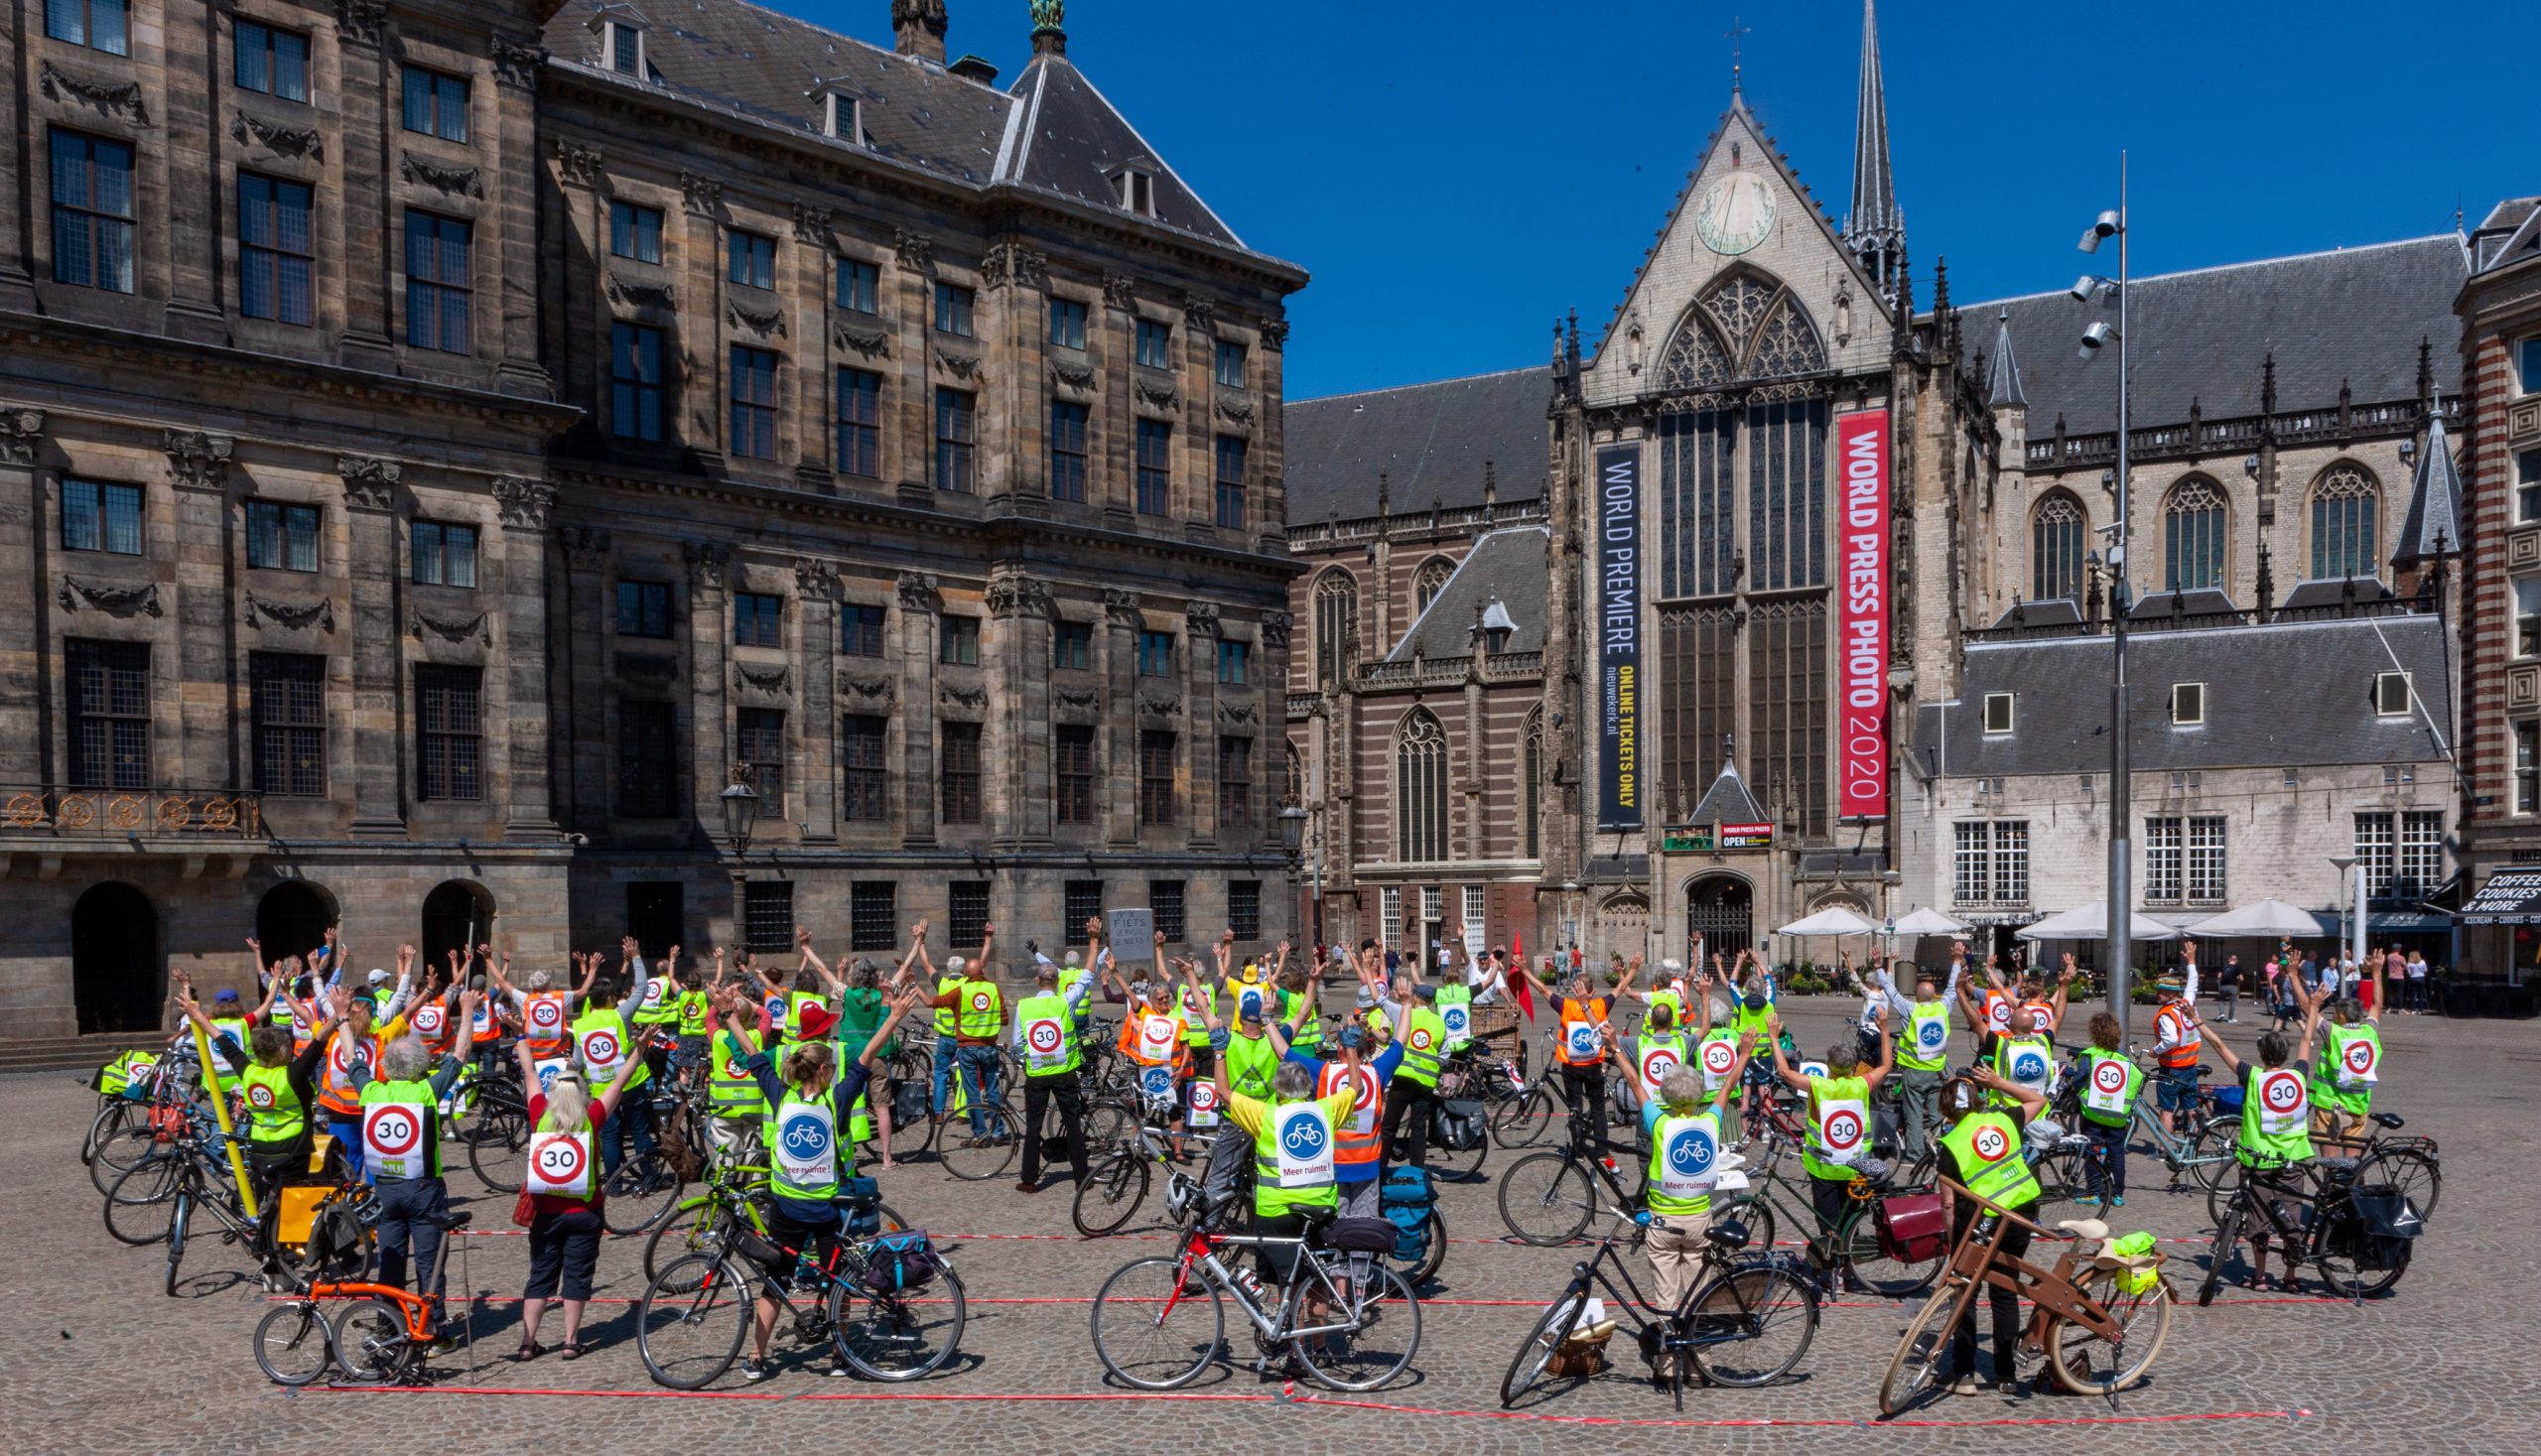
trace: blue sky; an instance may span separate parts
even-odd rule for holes
[[[1531,364],[1547,357],[1550,320],[1574,306],[1591,337],[1612,312],[1729,95],[1731,17],[1742,13],[1748,101],[1839,224],[1849,193],[1860,22],[1859,0],[1684,4],[1620,0],[1242,4],[1219,0],[1082,0],[1067,7],[1071,57],[1251,245],[1304,265],[1315,279],[1291,304],[1288,396],[1302,398]],[[2541,191],[2530,135],[2529,25],[2510,22],[2508,0],[2368,6],[2348,0],[2142,0],[2129,4],[2019,0],[1943,5],[1886,0],[1879,15],[1895,164],[1922,300],[1936,256],[1946,255],[1957,302],[2064,287],[2080,268],[2073,240],[2098,207],[2113,204],[2116,150],[2132,150],[2137,271],[2159,272],[2448,231],[2459,201],[2473,226],[2498,197]],[[977,52],[1012,75],[1028,53],[1026,0],[949,0],[952,53]],[[812,20],[888,44],[886,0],[775,0]]]

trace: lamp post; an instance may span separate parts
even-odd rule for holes
[[[1582,884],[1572,877],[1562,882],[1564,924],[1563,949],[1575,949],[1578,945],[1580,929]]]
[[[1298,939],[1296,889],[1300,871],[1305,827],[1309,816],[1294,794],[1285,797],[1278,814],[1280,833],[1288,872],[1289,940]]]
[[[2085,304],[2114,295],[2119,315],[2116,330],[2098,321],[2087,326],[2080,338],[2080,357],[2092,360],[2113,337],[2118,355],[2115,485],[2116,517],[2110,554],[2113,581],[2111,599],[2112,676],[2110,685],[2111,778],[2107,891],[2107,930],[2112,962],[2107,985],[2107,1008],[2125,1032],[2129,1024],[2131,962],[2130,705],[2126,673],[2127,614],[2130,607],[2128,543],[2131,517],[2129,272],[2126,152],[2120,151],[2118,207],[2101,213],[2079,238],[2078,249],[2095,255],[2102,241],[2115,236],[2120,253],[2117,279],[2086,275],[2073,286],[2072,295]]]
[[[1312,858],[1312,917],[1311,932],[1313,945],[1320,951],[1325,940],[1323,896],[1324,882],[1324,840],[1323,829],[1325,806],[1318,802],[1311,806],[1310,839]]]
[[[2340,872],[2340,889],[2338,902],[2340,910],[2338,958],[2344,958],[2348,941],[2347,921],[2351,896],[2351,870],[2356,861],[2352,855],[2341,854],[2329,857],[2330,861]]]
[[[749,782],[752,772],[749,764],[735,764],[728,787],[719,796],[726,836],[733,846],[734,865],[732,870],[736,938],[744,950],[748,949],[748,928],[746,922],[746,873],[745,857],[761,800]]]

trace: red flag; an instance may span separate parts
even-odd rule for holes
[[[1530,983],[1526,974],[1526,962],[1522,930],[1513,930],[1512,970],[1517,973],[1508,978],[1513,997],[1527,1019],[1532,1020],[1535,1012]]]

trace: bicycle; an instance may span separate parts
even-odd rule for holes
[[[1331,1209],[1305,1209],[1306,1233],[1295,1237],[1227,1234],[1213,1229],[1215,1209],[1198,1208],[1183,1231],[1179,1255],[1133,1259],[1108,1277],[1096,1297],[1090,1320],[1098,1356],[1113,1377],[1141,1390],[1175,1390],[1197,1379],[1225,1345],[1225,1299],[1232,1297],[1252,1328],[1258,1352],[1256,1371],[1267,1373],[1272,1358],[1285,1355],[1315,1381],[1339,1391],[1366,1391],[1382,1388],[1406,1369],[1419,1346],[1419,1301],[1402,1272],[1373,1257],[1391,1251],[1395,1230],[1381,1220],[1336,1220]],[[1294,1251],[1288,1273],[1273,1296],[1252,1271],[1232,1268],[1220,1251]]]
[[[243,1244],[269,1260],[272,1252],[264,1248],[259,1221],[248,1214],[227,1166],[215,1164],[216,1150],[233,1139],[214,1128],[207,1135],[190,1137],[163,1156],[146,1159],[126,1172],[108,1193],[106,1218],[109,1232],[124,1243],[160,1242],[134,1240],[116,1226],[116,1208],[147,1209],[165,1203],[166,1294],[174,1298],[197,1210],[208,1213],[221,1227],[221,1242]],[[168,1180],[163,1184],[152,1183],[125,1198],[125,1191],[135,1177]]]
[[[1820,1254],[1819,1271],[1809,1275],[1830,1293],[1851,1289],[1897,1300],[1926,1292],[1945,1263],[1945,1250],[1917,1258],[1888,1234],[1881,1210],[1889,1195],[1931,1191],[1928,1166],[1922,1183],[1895,1167],[1871,1162],[1846,1186],[1847,1208],[1831,1231],[1814,1234],[1808,1242]],[[1771,1250],[1782,1227],[1816,1231],[1819,1223],[1814,1204],[1784,1177],[1785,1155],[1795,1150],[1776,1132],[1768,1132],[1758,1161],[1742,1165],[1734,1158],[1723,1165],[1721,1186],[1729,1196],[1714,1199],[1713,1218],[1742,1225],[1754,1249]]]
[[[514,1194],[520,1190],[530,1131],[527,1095],[509,1061],[495,1064],[504,1070],[487,1075],[472,1064],[454,1087],[454,1104],[467,1110],[456,1119],[456,1135],[467,1147],[469,1166],[491,1193]]]
[[[2174,1301],[2158,1252],[2129,1258],[2103,1257],[2110,1237],[2106,1225],[2096,1220],[2062,1221],[2067,1247],[2052,1268],[2043,1268],[2000,1250],[2015,1223],[2052,1239],[2049,1230],[1944,1178],[1940,1184],[1953,1197],[1972,1200],[1980,1210],[1953,1246],[1942,1281],[1906,1327],[1882,1384],[1879,1397],[1882,1414],[1893,1417],[1933,1391],[1953,1331],[1967,1315],[1981,1285],[2008,1289],[2034,1306],[2018,1340],[2021,1354],[2046,1357],[2058,1384],[2073,1393],[2110,1397],[2140,1382],[2165,1345]]]
[[[769,1166],[719,1161],[708,1169],[705,1193],[679,1200],[670,1214],[655,1225],[646,1241],[641,1262],[648,1283],[668,1264],[662,1259],[666,1250],[678,1257],[724,1251],[728,1246],[733,1228],[744,1228],[761,1240],[768,1236],[763,1198]],[[899,1215],[876,1197],[871,1203],[882,1233],[898,1233],[909,1228]]]
[[[2196,1298],[2201,1308],[2211,1304],[2221,1283],[2225,1260],[2236,1256],[2241,1241],[2267,1238],[2311,1264],[2334,1291],[2355,1301],[2387,1292],[2406,1271],[2423,1216],[2395,1186],[2363,1183],[2363,1158],[2320,1157],[2307,1164],[2276,1164],[2244,1168],[2218,1217],[2205,1276]],[[2371,1208],[2359,1204],[2362,1199],[2377,1200]],[[2264,1280],[2264,1263],[2254,1271]]]
[[[2313,1138],[2316,1148],[2326,1145],[2346,1149],[2359,1159],[2358,1184],[2388,1184],[2399,1188],[2423,1216],[2431,1216],[2440,1197],[2442,1179],[2437,1140],[2427,1136],[2384,1137],[2383,1131],[2396,1131],[2407,1125],[2400,1115],[2379,1111],[2366,1114],[2368,1128],[2360,1139],[2317,1133]]]
[[[1669,1376],[1677,1409],[1681,1411],[1685,1370],[1689,1365],[1708,1384],[1734,1388],[1758,1388],[1785,1378],[1805,1356],[1820,1322],[1817,1284],[1778,1255],[1744,1255],[1750,1236],[1737,1222],[1716,1217],[1705,1233],[1700,1273],[1672,1310],[1653,1306],[1620,1258],[1614,1239],[1600,1240],[1596,1254],[1575,1265],[1569,1281],[1525,1338],[1501,1383],[1501,1405],[1510,1409],[1541,1380],[1554,1355],[1579,1326],[1588,1309],[1592,1284],[1605,1289],[1605,1306],[1634,1321],[1638,1346],[1650,1357],[1672,1356]],[[1754,1347],[1741,1360],[1733,1347]]]
[[[837,1359],[867,1379],[890,1383],[916,1381],[943,1367],[957,1352],[968,1314],[962,1281],[921,1230],[843,1239],[825,1261],[745,1228],[736,1228],[728,1249],[700,1252],[675,1260],[651,1280],[638,1304],[638,1348],[651,1379],[670,1390],[701,1390],[728,1372],[752,1329],[756,1287],[764,1282],[801,1340],[827,1339]],[[764,1265],[788,1258],[794,1261],[793,1285],[809,1280],[818,1288],[818,1305],[796,1307],[797,1288],[779,1286],[759,1272]],[[848,1194],[835,1201],[844,1214],[860,1211],[869,1201]]]
[[[364,1385],[418,1384],[437,1339],[433,1326],[436,1301],[431,1295],[373,1281],[316,1281],[299,1297],[269,1310],[253,1332],[255,1362],[276,1385],[295,1388],[312,1384],[334,1363],[348,1381]],[[457,1242],[456,1234],[472,1222],[472,1211],[444,1212],[432,1220],[444,1235],[432,1264],[418,1283],[421,1290],[432,1290]],[[324,1306],[333,1301],[345,1305],[331,1323],[324,1315]]]
[[[1115,1235],[1135,1217],[1152,1186],[1155,1167],[1165,1168],[1167,1187],[1165,1208],[1168,1221],[1179,1224],[1198,1199],[1201,1183],[1174,1166],[1169,1154],[1168,1132],[1143,1121],[1137,1125],[1131,1145],[1093,1163],[1071,1202],[1071,1219],[1080,1234],[1090,1239]],[[1197,1145],[1199,1159],[1204,1167],[1215,1138],[1185,1133],[1184,1142]]]

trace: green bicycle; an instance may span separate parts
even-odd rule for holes
[[[720,1257],[728,1249],[734,1228],[743,1228],[765,1241],[768,1229],[762,1197],[770,1170],[765,1164],[742,1164],[720,1160],[709,1169],[705,1191],[680,1201],[655,1227],[645,1244],[642,1260],[647,1282],[658,1278],[661,1270],[689,1256],[710,1255]],[[874,1205],[881,1234],[901,1233],[909,1227],[892,1208],[876,1199]]]

